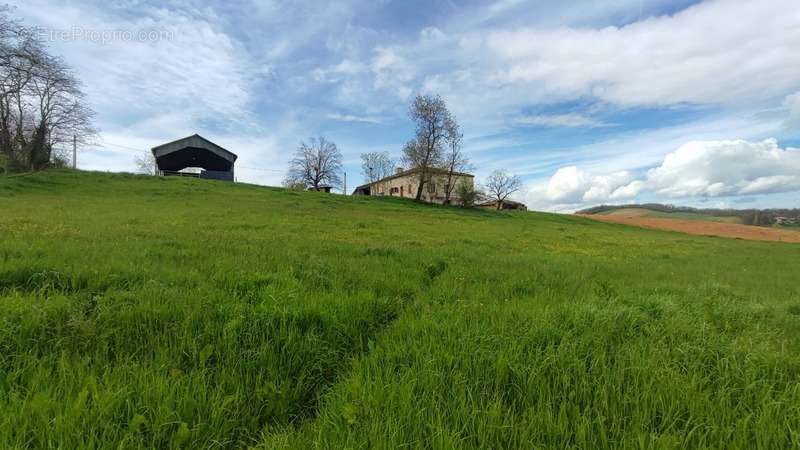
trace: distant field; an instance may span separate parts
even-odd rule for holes
[[[796,227],[765,227],[746,225],[741,224],[740,218],[724,216],[719,217],[686,212],[669,213],[640,208],[622,208],[595,214],[589,214],[584,216],[599,221],[616,223],[660,230],[673,231],[704,236],[713,236],[752,240],[800,243],[800,230]]]
[[[635,217],[664,218],[683,220],[693,220],[740,224],[742,223],[741,218],[736,216],[715,216],[703,214],[687,212],[665,212],[652,210],[641,208],[620,208],[615,210],[605,211],[596,215],[612,216]]]
[[[655,448],[785,449],[800,446],[800,244],[735,240],[685,235],[605,223],[576,216],[463,210],[421,205],[399,199],[356,198],[200,180],[157,178],[63,171],[0,179],[0,449],[264,448],[323,449],[416,448],[420,449]]]

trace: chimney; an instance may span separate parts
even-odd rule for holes
[[[396,169],[395,167],[395,174],[399,174],[403,172],[404,170],[405,169],[401,167],[397,167]]]

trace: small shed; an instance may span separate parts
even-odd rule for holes
[[[354,196],[370,196],[371,194],[371,189],[372,185],[370,184],[364,184],[366,185],[362,185],[355,188],[352,194]]]
[[[514,210],[527,211],[526,205],[522,203],[507,199],[503,201],[499,209],[497,200],[494,200],[479,204],[478,207],[482,208],[493,209],[510,210]]]
[[[155,147],[151,150],[156,162],[158,174],[164,176],[192,176],[200,178],[234,181],[234,164],[237,159],[237,155],[210,141],[197,134]],[[187,173],[182,171],[188,168],[199,168],[204,169],[197,173]]]
[[[312,187],[308,187],[307,190],[310,191],[314,191],[327,193],[331,193],[333,187],[328,185],[321,185],[316,188]]]

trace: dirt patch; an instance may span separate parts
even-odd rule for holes
[[[694,235],[713,236],[751,240],[800,243],[800,232],[796,231],[718,222],[662,218],[642,217],[634,214],[628,215],[581,215],[585,217],[604,222],[617,223],[654,229],[681,232]]]

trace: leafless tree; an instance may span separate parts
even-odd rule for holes
[[[145,151],[140,155],[136,157],[134,161],[136,166],[136,173],[148,175],[155,175],[156,171],[156,161],[155,157],[151,151]]]
[[[372,183],[392,175],[398,163],[390,156],[388,152],[370,152],[361,155],[362,165],[362,174],[368,183]]]
[[[317,189],[323,185],[339,186],[341,182],[340,173],[342,169],[342,156],[335,143],[329,141],[323,137],[309,139],[309,143],[301,142],[290,164],[290,168],[284,184],[293,184],[300,183],[309,188]]]
[[[517,175],[511,175],[507,172],[503,170],[495,170],[488,178],[485,185],[486,195],[494,201],[498,210],[501,209],[503,202],[510,196],[522,188],[522,181]]]
[[[30,94],[37,107],[33,114],[34,126],[29,155],[29,162],[32,169],[39,169],[44,167],[50,162],[53,155],[53,149],[61,145],[72,143],[74,139],[80,139],[83,144],[95,133],[91,123],[94,113],[85,105],[84,96],[79,83],[64,62],[58,58],[43,55],[40,60],[38,73],[30,82]]]
[[[414,139],[405,145],[403,152],[403,158],[406,165],[410,168],[419,169],[419,179],[416,197],[417,202],[421,199],[424,187],[430,180],[431,168],[441,166],[447,137],[452,128],[453,119],[443,99],[439,96],[417,95],[412,103],[409,114],[416,126],[416,134]]]
[[[452,194],[456,189],[454,179],[457,173],[466,172],[470,167],[469,160],[463,152],[462,148],[463,142],[463,134],[460,129],[460,127],[454,119],[452,119],[447,134],[447,150],[443,158],[443,167],[447,172],[447,181],[445,185],[445,204],[450,204],[450,199]]]
[[[49,166],[61,159],[62,150],[75,139],[80,143],[88,143],[96,133],[92,126],[93,111],[87,106],[80,84],[63,60],[50,55],[42,42],[37,39],[34,32],[9,19],[5,10],[0,9],[0,151],[6,158],[11,169],[36,170]]]

